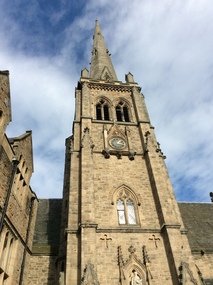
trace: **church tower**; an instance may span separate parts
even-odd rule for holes
[[[62,223],[60,253],[58,260],[59,272],[59,279],[61,284],[84,285],[129,285],[144,284],[160,285],[201,284],[191,253],[186,233],[165,164],[165,157],[155,136],[154,129],[150,122],[143,95],[132,74],[128,73],[125,78],[125,83],[118,80],[98,22],[96,21],[93,42],[92,56],[90,72],[86,69],[83,70],[75,92],[76,108],[73,126],[73,135],[66,139],[66,155],[62,212]]]

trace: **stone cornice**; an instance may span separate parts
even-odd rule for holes
[[[209,248],[207,247],[205,248],[201,247],[199,248],[195,247],[191,247],[191,252],[194,254],[202,255],[207,254],[212,254],[213,252],[213,248]]]
[[[155,229],[149,228],[151,229],[146,229],[136,226],[135,227],[131,226],[127,226],[125,227],[109,228],[97,228],[96,232],[99,233],[159,233],[161,232],[160,229]]]
[[[1,71],[0,69],[0,74],[5,75],[9,75],[9,71],[7,70]]]
[[[85,223],[81,223],[80,225],[79,223],[79,228],[97,228],[98,226],[98,224]]]
[[[98,225],[96,224],[81,224],[78,229],[76,228],[70,229],[66,229],[66,233],[72,234],[76,234],[79,233],[79,229],[82,228],[94,228],[96,229],[96,233],[160,233],[161,231],[160,229],[152,228],[147,228],[149,229],[142,228],[139,226],[125,226],[113,228],[98,228]]]
[[[166,229],[180,229],[181,227],[181,225],[179,224],[166,224],[164,223],[161,228],[161,231],[164,231]]]
[[[67,228],[65,229],[65,233],[74,234],[80,233],[79,232],[79,230],[83,228],[93,228],[97,229],[98,225],[99,224],[84,223],[82,223],[78,225],[78,228],[74,227],[76,228]]]
[[[132,92],[133,87],[134,88],[138,89],[138,93],[139,92],[141,91],[141,87],[132,85],[125,84],[107,83],[92,82],[88,82],[87,84],[88,88],[98,90],[110,91],[125,92]]]

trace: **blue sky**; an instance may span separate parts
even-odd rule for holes
[[[123,1],[91,0],[72,1],[40,0],[34,1],[16,0],[12,1],[2,0],[0,4],[1,27],[0,32],[0,70],[10,70],[10,77],[12,104],[12,121],[7,130],[7,136],[17,136],[31,129],[33,133],[34,161],[34,172],[31,182],[32,187],[39,197],[61,197],[63,184],[65,138],[71,135],[74,112],[74,90],[80,77],[80,72],[85,66],[89,69],[95,20],[98,19],[119,80],[124,81],[125,75],[130,71],[141,87],[145,97],[152,124],[154,125],[157,138],[166,157],[166,161],[176,196],[179,201],[189,201],[210,202],[209,192],[213,190],[213,118],[213,79],[213,4],[211,0],[194,1],[190,0],[171,1],[141,0]]]

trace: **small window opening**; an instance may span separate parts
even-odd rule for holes
[[[129,118],[128,108],[125,106],[123,108],[124,120],[125,122],[129,122],[130,121]]]
[[[109,110],[107,105],[104,105],[104,120],[109,120]]]
[[[97,104],[96,107],[96,116],[97,120],[101,120],[102,119],[101,112],[101,104]]]
[[[120,101],[116,107],[116,113],[117,121],[119,121],[130,122],[129,111],[127,106],[126,106],[124,102]]]
[[[97,105],[96,106],[96,119],[99,120],[110,120],[109,107],[106,101],[102,99],[101,99]]]
[[[117,121],[122,121],[122,116],[121,109],[118,105],[116,108],[116,111]]]

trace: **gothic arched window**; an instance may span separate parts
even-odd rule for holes
[[[107,104],[106,100],[102,99],[97,103],[96,108],[96,119],[99,120],[110,120],[109,109],[108,102]]]
[[[7,231],[4,239],[2,252],[1,257],[1,261],[0,259],[1,264],[1,268],[4,268],[5,270],[5,260],[7,259],[7,255],[9,240],[9,232]]]
[[[117,205],[118,221],[120,225],[125,225],[123,224],[131,225],[135,225],[136,223],[136,218],[135,214],[134,203],[129,199],[118,199],[117,201]]]
[[[10,263],[12,250],[13,246],[13,243],[14,239],[12,238],[10,242],[10,244],[8,254],[6,263],[6,267],[5,267],[7,272],[8,272]]]
[[[117,120],[118,121],[130,122],[129,110],[125,102],[121,101],[119,101],[119,102],[116,107],[116,109],[115,107]]]
[[[117,121],[122,121],[122,111],[120,106],[116,106],[116,113]]]

